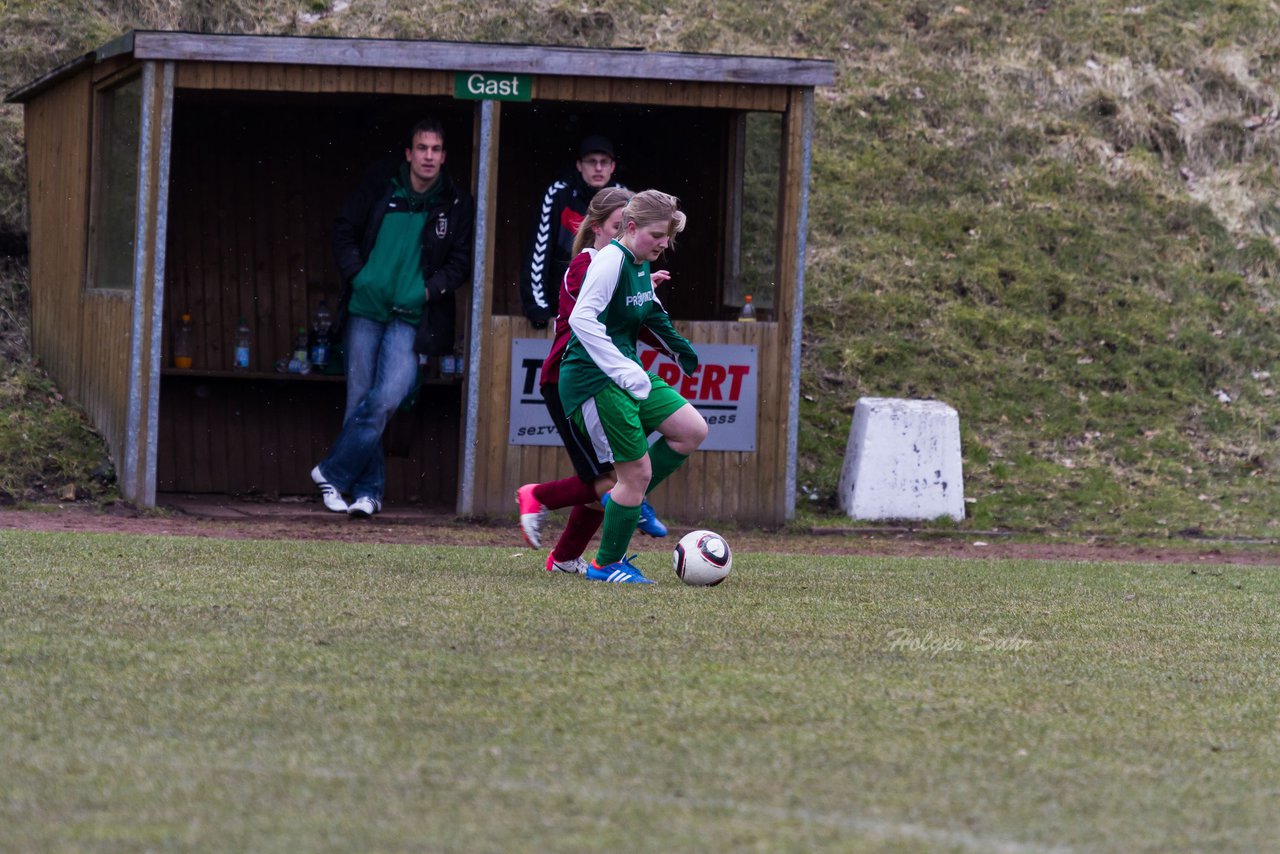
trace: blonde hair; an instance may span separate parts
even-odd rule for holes
[[[623,209],[621,227],[623,231],[631,223],[635,223],[638,228],[661,222],[669,223],[668,234],[669,238],[668,249],[674,249],[676,235],[684,229],[686,222],[686,215],[678,209],[679,201],[677,197],[650,188],[635,194]]]
[[[600,189],[593,198],[575,236],[570,257],[575,257],[585,249],[587,245],[594,242],[593,227],[603,225],[615,211],[627,204],[635,194],[629,190],[618,186]]]

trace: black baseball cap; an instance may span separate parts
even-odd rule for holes
[[[597,134],[593,134],[587,136],[583,139],[579,149],[579,158],[585,157],[589,154],[597,152],[603,153],[607,155],[611,158],[615,157],[612,143],[607,137]]]

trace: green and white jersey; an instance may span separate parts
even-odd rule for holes
[[[640,261],[615,239],[596,254],[588,269],[575,306],[568,320],[573,333],[561,365],[559,389],[565,412],[572,413],[611,381],[641,401],[648,397],[651,386],[649,374],[641,367],[636,345],[642,328],[646,326],[661,338],[676,355],[696,358],[692,346],[674,328],[652,285],[649,261]]]

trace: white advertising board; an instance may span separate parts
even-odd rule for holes
[[[692,376],[685,376],[674,362],[646,345],[640,346],[642,364],[676,389],[699,410],[709,425],[709,434],[699,451],[755,451],[758,391],[757,347],[749,345],[694,343],[701,364]],[[547,411],[539,389],[541,367],[550,348],[550,340],[519,338],[512,340],[510,395],[509,444],[561,446],[561,440]]]

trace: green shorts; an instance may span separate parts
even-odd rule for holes
[[[590,439],[598,459],[611,462],[629,462],[641,459],[649,452],[648,436],[664,421],[688,402],[662,379],[650,372],[652,386],[649,396],[644,400],[639,400],[611,382],[592,398],[587,400],[571,417],[574,422]]]

